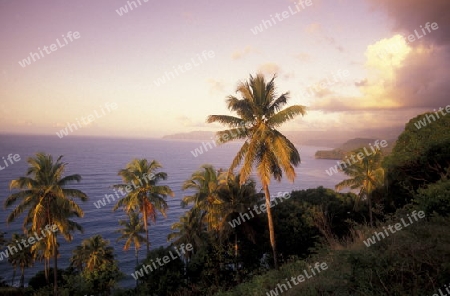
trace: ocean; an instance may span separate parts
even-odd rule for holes
[[[66,174],[81,174],[82,182],[70,186],[81,190],[89,196],[89,202],[78,202],[85,214],[83,218],[73,219],[84,227],[84,233],[75,232],[73,241],[67,243],[62,236],[58,237],[61,255],[58,261],[58,268],[67,268],[73,250],[85,238],[98,234],[109,240],[114,249],[121,270],[127,276],[119,285],[123,287],[134,287],[134,280],[130,274],[135,270],[134,250],[123,251],[123,241],[116,242],[119,234],[115,232],[119,227],[118,221],[127,217],[122,210],[112,211],[114,203],[98,208],[93,204],[108,194],[113,194],[112,185],[122,182],[117,174],[120,169],[125,168],[126,164],[135,158],[155,159],[162,164],[164,172],[168,173],[168,179],[163,184],[170,186],[176,197],[167,197],[169,207],[166,218],[159,216],[155,224],[150,224],[149,233],[152,249],[168,245],[167,236],[171,231],[170,226],[178,220],[186,210],[179,205],[184,193],[181,189],[182,185],[202,164],[212,164],[217,169],[222,168],[227,169],[242,143],[229,143],[216,147],[212,145],[195,157],[191,151],[202,146],[202,141],[191,141],[152,139],[139,139],[84,137],[71,135],[61,138],[56,135],[48,136],[0,135],[0,231],[7,232],[6,238],[9,239],[13,232],[22,233],[22,225],[25,213],[10,224],[6,224],[6,218],[19,202],[6,209],[3,206],[5,199],[12,193],[9,188],[10,181],[26,174],[28,166],[27,159],[38,151],[52,154],[55,161],[59,155],[63,155],[63,162],[67,163]],[[317,150],[328,148],[296,145],[301,155],[302,163],[296,168],[297,178],[293,184],[284,179],[280,182],[273,181],[270,186],[271,196],[281,192],[320,187],[332,188],[346,177],[341,173],[330,176],[324,171],[337,164],[335,160],[315,160],[314,155]],[[10,284],[14,269],[5,259],[0,262],[0,276]],[[43,263],[37,261],[34,267],[25,270],[25,284],[38,271],[43,269]],[[20,154],[20,160],[6,166],[4,162],[9,154]],[[139,253],[140,260],[145,257],[145,247],[142,247]],[[14,285],[18,285],[20,271],[18,269]],[[257,182],[258,190],[262,187]]]

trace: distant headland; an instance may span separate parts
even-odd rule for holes
[[[347,141],[343,144],[335,149],[329,150],[318,150],[315,154],[315,159],[325,159],[340,160],[344,158],[345,154],[349,152],[359,148],[368,147],[370,143],[374,143],[377,139],[365,138],[355,138]],[[391,139],[387,140],[388,146],[383,149],[383,154],[389,154],[394,146],[395,140]]]

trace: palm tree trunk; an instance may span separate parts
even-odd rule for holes
[[[49,266],[48,268],[49,264],[48,260],[45,256],[44,258],[44,271],[45,275],[46,283],[49,284]]]
[[[136,262],[136,268],[138,265],[138,250],[139,249],[135,248],[135,252]]]
[[[144,207],[143,220],[144,218],[144,223],[146,234],[146,241],[147,252],[146,254],[148,258],[149,252],[149,235],[148,231],[147,216],[147,212],[145,208]]]
[[[274,269],[278,269],[277,251],[276,247],[275,232],[274,233],[273,219],[270,206],[270,195],[269,188],[267,184],[262,185],[264,188],[267,213],[269,230],[271,247],[272,247],[274,263]]]
[[[58,288],[57,283],[57,247],[56,236],[57,235],[53,234],[54,238],[54,244],[53,248],[54,254],[54,296],[57,296],[57,292]]]
[[[369,212],[370,226],[373,227],[373,222],[372,207],[371,194],[368,194],[368,202]]]
[[[136,264],[136,269],[138,266],[138,250],[135,245],[135,250]],[[138,285],[138,280],[136,278],[135,284],[136,282],[136,289]]]
[[[21,274],[20,283],[20,287],[23,288],[24,286],[24,266],[21,266]]]
[[[236,276],[236,281],[239,282],[239,278],[238,261],[238,244],[237,237],[237,233],[235,230],[235,260]]]
[[[14,267],[13,271],[13,275],[11,285],[12,287],[14,285],[14,281],[16,273],[16,267]]]

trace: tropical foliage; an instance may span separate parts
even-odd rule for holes
[[[336,190],[341,190],[344,188],[359,189],[358,199],[356,199],[355,207],[357,207],[360,200],[368,201],[369,211],[370,225],[373,226],[372,195],[375,189],[383,187],[385,180],[385,175],[384,170],[381,166],[382,156],[381,150],[378,149],[374,152],[369,154],[365,154],[365,150],[362,148],[351,152],[352,155],[365,155],[363,158],[358,157],[358,161],[350,166],[346,166],[342,169],[344,173],[352,178],[341,181],[335,186]]]
[[[127,215],[120,214],[115,240],[124,242],[119,247],[125,252],[133,247],[137,271],[141,273],[134,288],[118,289],[118,282],[124,278],[115,257],[114,248],[99,233],[87,238],[73,248],[69,266],[64,270],[57,268],[60,245],[73,239],[74,230],[83,230],[79,222],[84,213],[77,202],[89,199],[81,190],[67,187],[82,180],[80,174],[65,176],[66,165],[59,156],[55,161],[51,155],[39,153],[28,159],[29,166],[25,175],[9,182],[13,191],[5,200],[5,208],[15,206],[6,220],[11,222],[24,215],[23,234],[13,234],[10,240],[0,231],[1,257],[7,248],[54,223],[58,230],[26,248],[8,255],[13,281],[20,272],[19,286],[25,286],[25,269],[43,260],[44,270],[37,272],[30,280],[27,288],[2,287],[12,282],[0,279],[0,295],[165,295],[169,296],[218,295],[265,295],[293,276],[301,274],[316,262],[327,262],[328,269],[303,283],[289,288],[285,295],[435,295],[450,277],[450,237],[448,233],[450,204],[450,116],[418,129],[413,123],[424,119],[424,114],[412,119],[405,127],[390,155],[377,151],[342,169],[349,178],[336,185],[336,190],[321,187],[291,192],[290,197],[272,208],[269,187],[272,180],[280,181],[284,174],[291,181],[296,178],[295,168],[300,162],[300,156],[294,145],[277,129],[287,121],[306,113],[303,106],[286,107],[289,94],[275,95],[274,77],[268,81],[259,74],[239,84],[237,90],[240,97],[228,96],[228,108],[237,115],[210,115],[207,121],[221,123],[230,128],[217,134],[221,143],[237,139],[242,141],[242,145],[227,170],[217,169],[211,164],[204,164],[181,185],[185,193],[180,204],[187,210],[171,227],[173,232],[168,235],[169,246],[150,250],[149,223],[155,223],[159,214],[165,217],[168,211],[167,196],[174,196],[170,187],[164,184],[168,177],[157,160],[134,159],[118,172],[123,182],[112,186],[126,197],[117,201],[114,210],[123,209]],[[393,226],[413,211],[423,211],[426,218],[367,247],[366,239]],[[194,248],[173,258],[176,248],[185,248],[189,244]],[[146,257],[140,261],[139,251],[145,243],[147,251]],[[265,205],[267,213],[252,211]],[[250,178],[253,170],[258,177],[258,183]],[[151,272],[142,271],[143,266],[153,266]],[[342,193],[337,191],[348,187],[352,192]],[[165,257],[163,266],[154,266]],[[274,267],[282,266],[271,270],[270,262],[273,258]],[[364,153],[360,148],[351,154]],[[57,240],[61,234],[66,240]]]
[[[143,221],[141,220],[138,213],[132,211],[129,214],[129,220],[119,220],[119,225],[124,227],[116,231],[122,235],[117,240],[125,240],[125,244],[123,250],[127,251],[133,244],[134,246],[136,261],[136,267],[138,264],[138,252],[140,248],[142,243],[146,242],[146,239],[140,234],[145,233],[145,229]]]
[[[54,262],[54,294],[57,295],[57,269],[58,247],[57,236],[60,232],[68,242],[72,239],[72,232],[76,230],[82,231],[82,226],[71,220],[70,217],[82,217],[85,213],[73,199],[76,198],[84,202],[88,199],[87,195],[78,189],[65,188],[72,183],[81,181],[81,176],[76,174],[67,176],[63,176],[67,164],[62,162],[62,156],[58,157],[55,162],[52,156],[44,153],[37,153],[34,158],[30,157],[28,160],[29,167],[25,176],[19,178],[11,181],[10,186],[11,189],[18,189],[19,191],[10,195],[5,201],[5,207],[9,207],[18,201],[20,202],[7,218],[7,222],[12,222],[24,212],[27,212],[23,224],[25,229],[30,229],[31,233],[35,232],[39,233],[48,225],[56,225],[59,231],[48,233],[46,240],[41,241],[42,244],[33,244],[32,251],[42,250],[45,260],[49,261],[52,255]]]
[[[233,160],[229,169],[230,173],[241,164],[240,173],[240,184],[244,184],[255,167],[265,194],[269,230],[275,268],[278,268],[275,233],[270,206],[270,195],[269,186],[272,178],[280,182],[284,172],[289,181],[293,182],[296,176],[295,168],[300,162],[300,156],[296,148],[277,128],[298,115],[306,115],[306,107],[295,105],[282,109],[286,105],[289,98],[289,92],[277,96],[274,80],[275,76],[267,83],[263,74],[258,74],[254,77],[250,75],[249,81],[239,83],[236,91],[243,97],[228,96],[227,105],[230,111],[235,112],[238,116],[222,115],[210,115],[207,119],[208,123],[218,122],[230,128],[217,133],[220,142],[224,143],[234,140],[246,140]],[[240,130],[245,127],[244,133]]]
[[[173,192],[168,185],[158,185],[159,182],[167,179],[167,173],[156,171],[162,168],[161,164],[154,160],[150,162],[146,159],[135,159],[128,164],[126,168],[119,171],[118,175],[122,177],[124,183],[113,186],[120,190],[124,190],[129,193],[122,199],[118,201],[113,210],[122,208],[128,213],[135,211],[139,211],[142,215],[142,219],[146,234],[147,255],[149,253],[150,247],[149,232],[148,227],[149,221],[156,222],[157,214],[158,210],[165,218],[167,207],[166,196],[174,196]]]
[[[33,254],[30,248],[26,248],[17,252],[11,253],[8,258],[8,262],[13,266],[14,270],[14,274],[12,278],[12,283],[14,283],[15,276],[17,267],[20,269],[21,275],[19,285],[20,287],[24,287],[24,282],[25,268],[32,267],[34,262],[33,258]],[[9,244],[10,246],[15,247],[20,240],[27,239],[26,236],[14,233]]]

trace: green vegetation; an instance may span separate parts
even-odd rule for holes
[[[56,225],[59,231],[49,233],[46,238],[31,246],[31,250],[37,256],[43,257],[48,264],[51,257],[53,257],[54,263],[54,294],[57,295],[57,268],[58,248],[57,237],[58,233],[62,234],[67,241],[73,240],[71,232],[78,230],[82,231],[82,226],[68,218],[73,217],[82,217],[84,214],[82,210],[73,200],[73,198],[78,198],[82,201],[86,201],[88,196],[79,190],[65,188],[65,186],[71,183],[81,181],[81,175],[71,175],[63,177],[66,164],[61,161],[62,155],[54,162],[52,156],[42,153],[37,153],[35,158],[29,158],[28,162],[30,166],[26,175],[10,182],[10,189],[19,189],[20,191],[9,196],[5,202],[5,207],[9,207],[19,200],[22,202],[12,211],[7,220],[9,223],[19,217],[23,212],[28,210],[23,225],[25,229],[29,229],[29,233],[41,233],[47,225]],[[49,265],[46,264],[46,276],[48,282],[48,269]]]
[[[343,144],[337,148],[330,150],[318,150],[315,154],[315,158],[320,159],[329,159],[340,160],[344,158],[346,154],[353,151],[363,147],[369,147],[369,143],[375,143],[376,139],[355,138],[347,141]],[[383,150],[383,155],[389,154],[392,150],[392,146],[395,145],[394,140],[387,140],[388,145]]]
[[[345,154],[345,153],[343,150],[339,149],[335,149],[331,150],[320,150],[316,151],[315,156],[316,159],[327,159],[340,160],[344,158]]]
[[[261,73],[254,77],[250,76],[249,82],[240,82],[236,91],[242,96],[242,100],[230,95],[227,101],[228,108],[237,113],[238,117],[223,115],[210,115],[206,122],[218,122],[231,128],[217,133],[221,142],[225,143],[232,140],[245,139],[245,142],[232,162],[229,171],[231,172],[241,164],[240,173],[240,185],[244,184],[250,175],[254,165],[264,190],[266,203],[270,241],[273,253],[274,267],[278,269],[275,233],[271,211],[269,186],[272,176],[275,180],[280,181],[284,172],[289,180],[293,182],[296,176],[294,167],[300,163],[300,156],[293,143],[276,129],[286,122],[301,114],[306,114],[306,107],[298,105],[291,106],[281,110],[287,103],[290,93],[284,93],[276,98],[276,90],[274,82],[275,76],[267,83]],[[245,131],[241,134],[240,127],[245,127]],[[236,135],[230,137],[226,135]]]
[[[344,173],[352,178],[344,180],[335,186],[336,190],[340,190],[344,188],[359,189],[358,199],[356,201],[358,202],[362,199],[367,200],[369,208],[370,226],[373,226],[372,203],[372,194],[375,189],[382,189],[384,185],[384,170],[381,166],[382,155],[381,150],[377,150],[373,153],[366,156],[350,166],[346,166],[342,169]],[[359,148],[351,153],[355,155],[364,155],[363,149]]]
[[[12,288],[0,278],[0,295],[164,295],[168,296],[211,295],[270,295],[290,278],[300,275],[316,262],[325,262],[329,267],[306,281],[288,288],[282,295],[432,295],[450,279],[450,205],[450,116],[419,129],[413,125],[425,115],[410,119],[389,155],[385,156],[379,150],[342,170],[349,178],[336,185],[336,189],[348,188],[358,190],[358,194],[344,193],[321,187],[293,192],[281,203],[274,203],[269,190],[270,179],[279,181],[284,173],[289,180],[295,180],[294,168],[300,161],[300,155],[291,142],[275,128],[305,111],[303,106],[294,106],[283,109],[288,97],[287,93],[275,98],[274,78],[266,83],[263,76],[259,75],[237,86],[242,99],[230,96],[227,106],[239,116],[211,115],[207,122],[220,122],[231,128],[218,133],[223,143],[236,139],[225,135],[236,135],[245,142],[227,170],[217,169],[208,163],[203,165],[181,185],[186,194],[180,204],[188,209],[172,227],[172,233],[167,236],[171,246],[150,250],[149,220],[155,222],[158,212],[165,216],[168,209],[166,198],[174,195],[170,187],[162,184],[168,176],[156,160],[134,159],[118,173],[124,182],[113,187],[128,192],[115,206],[113,210],[123,209],[129,218],[118,222],[117,240],[124,241],[123,252],[134,247],[136,266],[136,288],[120,289],[117,284],[124,276],[120,271],[113,249],[99,234],[86,239],[73,249],[69,267],[63,270],[57,268],[58,248],[57,234],[62,234],[68,242],[75,231],[83,228],[70,218],[83,216],[83,212],[74,199],[85,201],[89,198],[80,190],[67,188],[71,183],[82,181],[79,175],[64,176],[66,163],[42,152],[28,159],[29,167],[25,176],[11,181],[10,187],[17,190],[6,199],[5,208],[19,202],[9,215],[8,223],[24,214],[24,235],[43,231],[46,225],[56,224],[58,230],[33,244],[31,248],[10,254],[8,259],[15,277],[20,271],[20,286],[24,286],[25,269],[40,260],[44,260],[44,269],[31,277],[27,288]],[[367,239],[384,233],[414,211],[424,211],[425,218],[368,245]],[[0,232],[0,246],[13,245],[24,236],[13,233],[10,239]],[[258,193],[255,181],[248,177],[255,168],[265,193]],[[173,251],[192,244],[192,249],[173,257]],[[146,257],[139,262],[138,251],[146,244]],[[161,266],[155,263],[166,257],[171,259]],[[362,151],[357,147],[348,153],[357,154]],[[150,266],[156,267],[148,272]]]
[[[128,194],[123,198],[118,201],[113,210],[123,208],[128,213],[138,210],[142,215],[143,224],[145,229],[146,234],[147,256],[150,250],[150,244],[148,228],[148,221],[156,222],[157,210],[165,217],[168,206],[165,200],[166,196],[174,196],[173,192],[167,185],[157,185],[159,182],[167,179],[167,173],[163,172],[155,172],[163,166],[156,161],[149,162],[145,159],[135,159],[127,165],[125,169],[120,170],[118,174],[122,177],[124,184],[118,184],[114,186],[120,190],[125,190]]]

